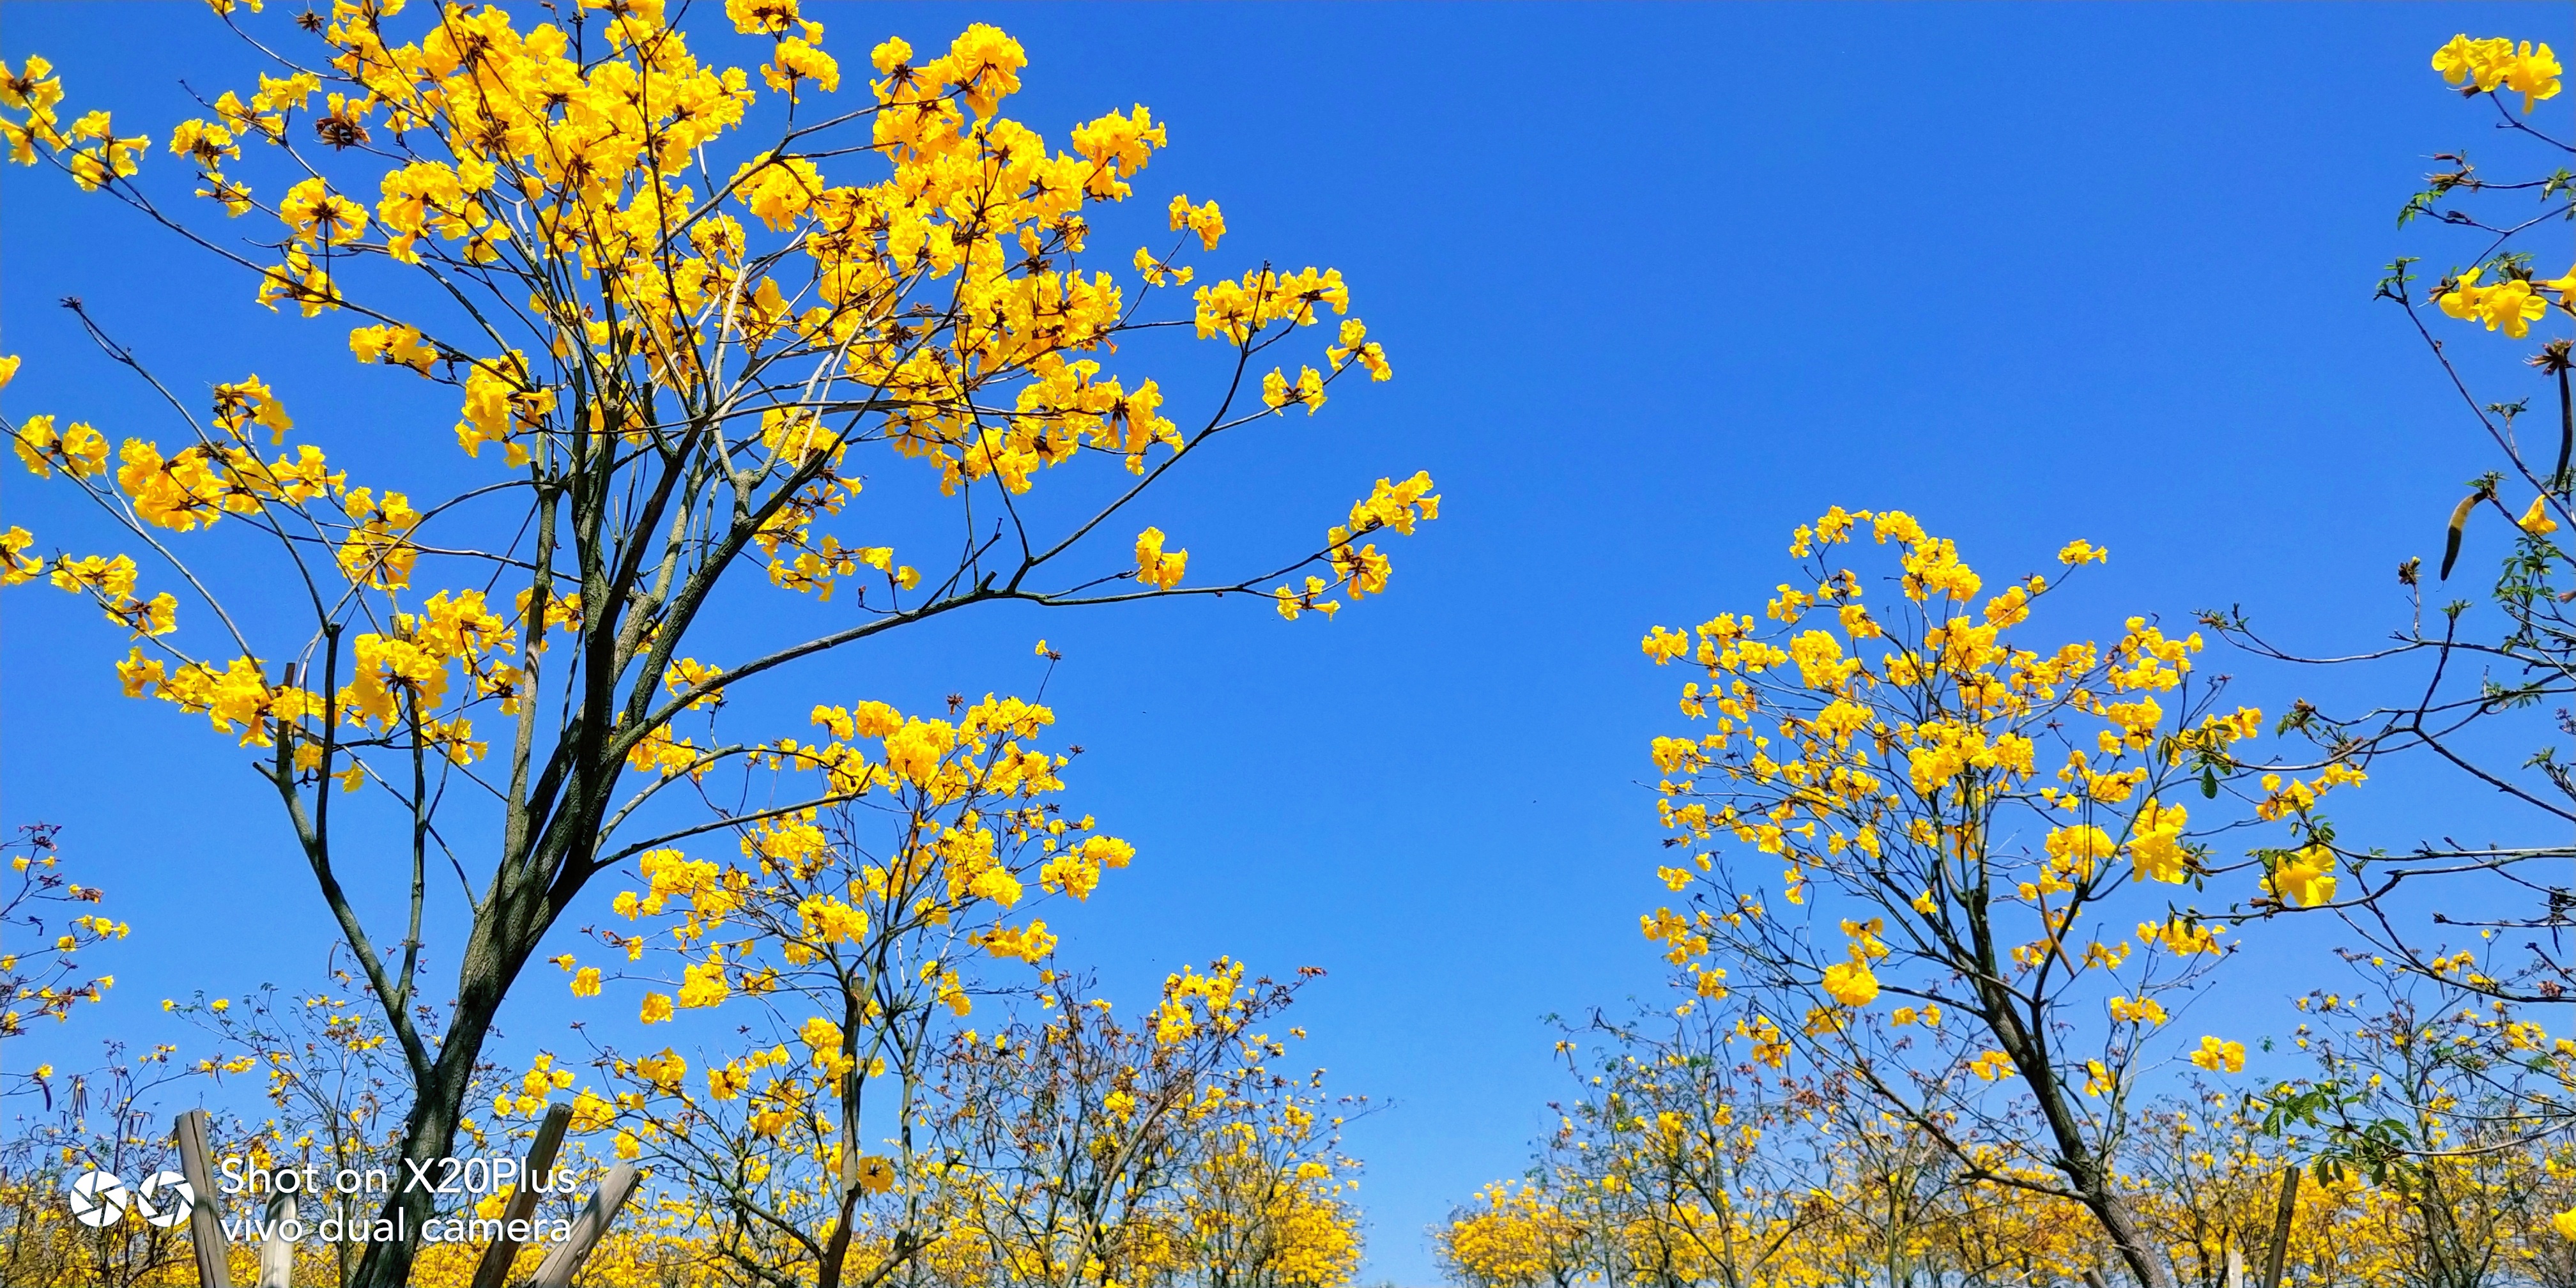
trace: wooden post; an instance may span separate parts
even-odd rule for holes
[[[292,1288],[294,1244],[278,1233],[283,1223],[298,1220],[297,1200],[291,1194],[273,1193],[267,1205],[265,1218],[271,1228],[260,1249],[257,1288]]]
[[[638,1173],[632,1165],[620,1163],[604,1177],[600,1187],[573,1224],[569,1237],[547,1254],[527,1288],[568,1288],[575,1273],[601,1240],[638,1183]]]
[[[2225,1248],[2225,1288],[2244,1288],[2244,1261],[2239,1247],[2231,1238]]]
[[[174,1122],[174,1135],[181,1157],[182,1172],[188,1183],[194,1200],[190,1208],[189,1225],[201,1288],[232,1288],[227,1265],[228,1248],[217,1202],[217,1194],[207,1156],[207,1113],[201,1108],[182,1113]]]
[[[489,1244],[471,1282],[471,1288],[502,1288],[522,1242],[506,1234],[509,1222],[530,1219],[540,1198],[535,1183],[548,1177],[570,1121],[571,1111],[567,1105],[550,1104],[526,1157],[524,1173],[502,1215],[504,1233]]]
[[[2272,1240],[2268,1253],[2261,1288],[2280,1288],[2286,1269],[2286,1259],[2292,1232],[2300,1180],[2300,1168],[2294,1163],[2283,1170]]]

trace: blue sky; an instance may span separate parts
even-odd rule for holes
[[[2109,546],[2113,560],[2052,610],[2068,635],[2228,603],[2321,648],[2368,641],[2402,622],[2391,568],[2437,549],[2456,486],[2491,462],[2399,313],[2370,299],[2381,265],[2400,253],[2445,263],[2471,248],[2392,218],[2437,151],[2497,152],[2486,111],[2447,97],[2425,59],[2451,33],[2556,35],[2564,9],[2478,6],[1058,7],[815,4],[847,62],[886,32],[935,49],[969,20],[1000,24],[1032,58],[1013,115],[1053,135],[1105,110],[1147,103],[1172,134],[1139,190],[1222,200],[1233,232],[1213,262],[1338,265],[1399,377],[1219,449],[1236,490],[1181,491],[1155,520],[1205,559],[1311,539],[1378,476],[1429,469],[1447,498],[1440,520],[1398,547],[1393,592],[1326,621],[1283,624],[1261,604],[1194,603],[1085,614],[984,613],[909,631],[781,686],[776,705],[1028,688],[1039,636],[1067,655],[1047,694],[1080,758],[1073,801],[1139,845],[1139,862],[1058,926],[1116,996],[1141,997],[1169,968],[1228,952],[1269,971],[1327,967],[1298,1010],[1336,1087],[1394,1103],[1353,1131],[1372,1223],[1371,1278],[1434,1279],[1420,1230],[1488,1179],[1516,1174],[1560,1087],[1539,1017],[1653,992],[1660,966],[1634,929],[1661,889],[1646,739],[1673,726],[1674,673],[1645,665],[1639,635],[1757,604],[1786,571],[1785,533],[1829,505],[1909,508],[1994,573],[2036,567],[2074,535]],[[67,850],[137,929],[113,967],[124,983],[87,1030],[157,1037],[159,997],[311,978],[329,933],[281,822],[227,742],[114,692],[112,631],[64,596],[13,593],[0,643],[0,814],[64,824]],[[259,372],[361,462],[445,451],[452,412],[350,368],[335,325],[268,316],[167,238],[43,172],[0,176],[0,349],[28,358],[10,404],[157,434],[147,402],[88,352],[53,300],[73,293],[178,381]],[[0,54],[51,56],[74,94],[164,131],[192,85],[247,79],[197,7],[10,2],[0,20]],[[2368,809],[2402,843],[2454,794],[2395,775]],[[13,474],[0,488],[11,523],[72,531],[65,495]],[[530,979],[543,999],[504,1022],[516,1042],[560,1020],[549,979]],[[2218,657],[2268,709],[2309,688]],[[2266,933],[2286,966],[2333,941],[2318,930]],[[2283,1000],[2242,984],[2218,1004],[2257,1024]]]

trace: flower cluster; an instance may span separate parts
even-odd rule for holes
[[[2480,284],[2484,268],[2473,268],[2462,274],[2435,298],[2444,313],[2456,319],[2482,322],[2488,331],[2501,331],[2510,338],[2523,338],[2529,331],[2530,324],[2546,316],[2550,300],[2546,292],[2556,292],[2561,309],[2576,308],[2576,268],[2556,279],[2539,280],[2509,275],[2498,283]]]
[[[2498,38],[2472,39],[2461,33],[2434,53],[2430,65],[2452,85],[2473,85],[2476,92],[2492,92],[2502,87],[2522,95],[2522,111],[2528,114],[2537,102],[2557,96],[2563,69],[2548,44]]]

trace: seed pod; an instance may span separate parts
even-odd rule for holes
[[[2465,523],[2473,509],[2483,495],[2483,491],[2473,491],[2456,506],[2448,525],[2444,558],[2439,573],[2439,579],[2446,580],[2453,567],[2460,552]]]

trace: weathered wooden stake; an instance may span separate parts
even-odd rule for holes
[[[263,1241],[259,1253],[258,1288],[292,1288],[294,1245],[278,1233],[284,1222],[297,1220],[299,1214],[296,1201],[292,1194],[274,1193],[267,1204],[265,1217],[271,1232]]]
[[[232,1288],[227,1265],[228,1248],[217,1201],[217,1193],[207,1155],[207,1112],[200,1108],[179,1115],[174,1124],[174,1133],[181,1157],[182,1171],[194,1196],[188,1223],[202,1288]]]
[[[569,1106],[557,1104],[548,1107],[527,1155],[523,1175],[502,1216],[505,1233],[490,1243],[471,1282],[471,1288],[502,1288],[521,1243],[505,1234],[509,1222],[530,1219],[540,1198],[534,1183],[548,1177],[572,1115]]]
[[[2285,1168],[2283,1172],[2274,1228],[2261,1288],[2280,1288],[2286,1269],[2286,1259],[2294,1220],[2300,1180],[2300,1168],[2294,1164]]]
[[[527,1288],[568,1288],[574,1275],[602,1238],[638,1184],[638,1173],[632,1165],[620,1163],[605,1176],[600,1187],[573,1224],[569,1237],[547,1254]]]
[[[2225,1249],[2225,1288],[2244,1288],[2244,1262],[2240,1249],[2231,1238]]]

